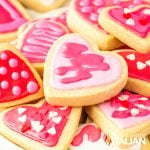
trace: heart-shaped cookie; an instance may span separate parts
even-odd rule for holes
[[[118,51],[115,51],[119,54],[124,58],[127,63],[128,66],[129,76],[127,84],[125,88],[133,92],[141,94],[145,96],[150,96],[150,63],[150,53],[144,54],[136,52],[132,50],[122,50]]]
[[[63,25],[53,21],[45,20],[36,20],[24,25],[21,28],[19,32],[19,35],[17,47],[26,57],[34,66],[41,75],[43,75],[43,70],[45,59],[50,48],[54,42],[55,41],[60,37],[67,33],[68,33],[68,31]]]
[[[55,9],[62,5],[66,0],[32,0],[28,1],[24,0],[19,0],[20,2],[29,8],[33,9],[40,12],[45,12],[49,11],[53,9]]]
[[[90,105],[98,103],[108,99],[116,94],[123,88],[126,83],[127,79],[127,68],[126,64],[123,59],[119,56],[113,53],[109,52],[100,52],[95,44],[89,42],[78,34],[69,34],[64,36],[57,40],[51,48],[49,52],[45,63],[44,78],[44,87],[46,99],[50,104],[60,105],[75,106],[79,106]],[[114,91],[111,93],[108,91]]]
[[[90,116],[107,135],[110,135],[110,137],[113,141],[116,137],[116,134],[118,139],[120,138],[121,139],[125,138],[128,140],[132,138],[142,138],[146,137],[149,133],[150,129],[150,97],[145,97],[141,95],[132,93],[127,91],[122,91],[116,96],[112,98],[108,101],[98,105],[90,107],[86,110]],[[137,136],[140,135],[142,136]]]
[[[40,98],[43,97],[42,81],[39,75],[38,74],[27,60],[12,46],[8,44],[1,44],[0,47],[0,107],[6,107],[24,103],[32,101]]]
[[[121,0],[74,0],[68,14],[67,19],[68,24],[72,31],[77,32],[89,38],[90,38],[96,42],[100,49],[105,50],[110,50],[114,49],[123,45],[120,41],[108,33],[100,26],[98,22],[98,17],[100,13],[101,15],[101,10],[108,7],[113,6],[119,5],[121,7],[133,7],[138,4],[142,3],[142,1],[132,0],[125,0],[127,1]]]
[[[119,39],[127,45],[139,52],[143,53],[147,53],[150,52],[150,42],[149,44],[150,36],[150,32],[149,34],[150,28],[150,3],[146,5],[140,5],[133,8],[128,9],[130,8],[115,7],[109,8],[102,10],[101,14],[99,18],[99,22],[106,31],[107,31]]]
[[[81,112],[81,108],[62,107],[50,105],[43,100],[36,104],[20,106],[6,110],[0,114],[0,125],[1,127],[0,132],[15,143],[19,145],[25,149],[37,149],[50,149],[54,150],[63,149],[61,150],[67,149],[67,148],[71,142],[71,141],[78,126],[79,121]]]
[[[11,41],[16,38],[18,28],[23,24],[29,20],[30,18],[30,17],[27,13],[25,9],[19,4],[19,2],[12,0],[1,0],[0,5],[0,23],[0,42],[7,42]]]

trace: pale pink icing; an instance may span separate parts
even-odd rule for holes
[[[54,42],[60,37],[65,34],[66,34],[66,30],[60,25],[55,22],[46,20],[38,20],[40,21],[32,22],[30,23],[24,32],[25,32],[25,36],[24,36],[21,49],[22,53],[26,56],[31,63],[41,63],[45,62],[45,59],[50,48],[53,43]],[[27,34],[26,32],[27,30]]]
[[[73,43],[80,44],[84,45],[87,49],[84,53],[85,54],[95,54],[97,55],[96,53],[91,51],[90,48],[89,44],[83,39],[81,37],[74,35],[71,36],[61,42],[60,44],[56,46],[56,50],[52,61],[52,65],[51,70],[52,74],[50,77],[50,82],[53,87],[60,89],[73,89],[86,87],[90,87],[99,85],[101,86],[106,85],[112,83],[116,81],[120,78],[122,70],[121,62],[114,56],[110,54],[105,55],[103,54],[99,54],[99,56],[105,57],[104,58],[103,62],[109,65],[110,66],[109,69],[104,71],[100,70],[96,71],[93,71],[89,72],[93,75],[89,78],[84,80],[77,81],[79,82],[74,82],[67,84],[62,83],[61,80],[64,78],[68,78],[73,76],[77,73],[74,71],[70,71],[66,74],[62,76],[61,75],[57,75],[55,71],[58,68],[63,66],[60,65],[67,66],[65,67],[70,66],[72,65],[69,59],[63,57],[63,48],[62,48],[65,44],[66,43]]]
[[[144,38],[145,37],[146,37],[150,30],[150,8],[145,6],[135,11],[133,11],[129,9],[129,12],[125,12],[125,9],[123,8],[115,8],[111,10],[110,11],[109,13],[112,19],[120,23],[126,28],[131,31],[136,33],[138,35]],[[144,12],[148,11],[147,12],[147,13]]]
[[[6,17],[5,19],[8,21],[2,23],[1,21],[0,25],[0,32],[3,33],[12,31],[17,30],[19,26],[26,22],[27,20],[21,16],[20,12],[18,12],[18,10],[12,6],[10,2],[7,0],[1,0],[0,4],[3,9],[1,10],[4,10],[0,13],[3,13],[3,17]],[[7,16],[7,11],[10,14],[8,15]],[[7,18],[10,17],[12,18]],[[3,19],[2,17],[1,19]]]
[[[113,122],[119,127],[122,128],[126,128],[131,127],[149,120],[150,118],[150,98],[147,98],[137,94],[133,94],[129,92],[124,91],[117,96],[108,101],[98,105],[98,108]],[[135,109],[135,107],[137,111],[132,112],[135,114],[131,114],[131,109],[132,110]],[[123,110],[119,110],[119,108],[121,109]],[[119,99],[121,98],[122,100]],[[142,105],[142,109],[141,107]]]

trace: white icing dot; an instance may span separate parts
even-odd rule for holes
[[[58,113],[54,111],[50,111],[52,112],[49,112],[49,118],[55,117],[58,116]]]
[[[117,98],[122,101],[128,100],[129,96],[130,95],[121,95]]]
[[[131,115],[134,116],[135,116],[141,112],[137,109],[136,108],[132,108],[131,111]]]
[[[94,13],[91,13],[90,18],[92,21],[97,21],[98,19],[98,14]]]
[[[18,108],[17,110],[19,115],[20,115],[26,111],[28,109],[26,108]]]
[[[12,89],[12,91],[13,95],[17,96],[21,94],[21,88],[18,86],[14,86]]]
[[[137,69],[141,70],[145,68],[146,66],[146,64],[142,62],[137,62]]]
[[[27,88],[28,93],[34,93],[38,90],[38,86],[36,82],[32,81],[30,81],[29,83],[28,81]]]
[[[139,98],[139,100],[147,101],[149,99],[146,97],[143,97]]]
[[[127,54],[127,59],[131,60],[131,61],[135,60],[136,56],[135,58],[135,54],[129,54],[128,56]]]
[[[9,66],[13,68],[14,68],[18,66],[18,61],[15,59],[13,58],[9,60]]]
[[[1,88],[3,89],[7,89],[9,87],[9,83],[6,81],[2,81],[1,84]]]
[[[7,74],[7,72],[8,72],[6,67],[0,67],[0,74],[3,75]]]
[[[26,71],[22,71],[21,74],[21,76],[25,79],[29,78],[29,73]]]
[[[135,21],[134,20],[130,18],[131,19],[127,19],[126,22],[127,25],[131,25],[131,26],[135,25]]]
[[[48,128],[47,132],[52,135],[55,135],[56,134],[56,130],[55,127],[53,127],[49,129]]]
[[[2,53],[1,52],[0,57],[2,60],[7,60],[8,57],[6,53]]]
[[[146,15],[150,15],[150,9],[146,9],[142,12]]]
[[[81,11],[85,13],[89,13],[92,12],[92,7],[88,6],[86,6],[82,8]]]
[[[144,63],[149,66],[150,66],[150,60],[149,60]]]
[[[13,72],[11,76],[13,80],[18,80],[20,76],[19,73],[15,72]]]
[[[27,118],[27,117],[28,116],[24,115],[20,117],[18,117],[18,121],[23,122],[21,123],[25,123]]]
[[[39,132],[43,130],[44,126],[39,123],[41,122],[37,121],[31,121],[31,125],[34,131],[35,130],[37,132]]]
[[[54,123],[59,124],[61,122],[62,118],[63,117],[57,116],[59,117],[54,117],[52,118],[53,122],[56,122]]]

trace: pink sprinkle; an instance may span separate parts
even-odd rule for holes
[[[80,6],[86,6],[90,5],[90,2],[88,1],[84,1],[86,0],[80,2]]]
[[[98,14],[92,13],[91,14],[90,19],[93,21],[97,21],[98,19]]]
[[[25,79],[29,78],[29,73],[26,71],[22,71],[21,74],[21,76]]]
[[[18,86],[14,86],[12,89],[12,91],[13,95],[18,96],[21,94],[21,88]]]
[[[13,58],[9,60],[9,66],[13,68],[14,68],[18,66],[18,61],[15,59]]]
[[[19,73],[15,72],[13,72],[11,76],[13,80],[18,80],[20,76],[19,77]]]
[[[3,89],[7,89],[9,87],[9,83],[6,81],[2,81],[1,84],[1,88]]]
[[[0,58],[3,60],[7,60],[8,57],[6,53],[1,53]]]
[[[102,0],[96,0],[92,3],[96,6],[100,6],[104,5],[104,1]]]
[[[3,75],[7,74],[7,68],[5,67],[0,67],[0,74]]]
[[[32,81],[30,81],[27,85],[27,89],[28,93],[34,93],[38,90],[38,86],[36,82]]]

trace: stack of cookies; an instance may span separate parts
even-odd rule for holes
[[[0,3],[0,65],[0,135],[22,148],[28,150],[132,150],[150,150],[149,138],[150,130],[150,29],[150,0],[72,0],[68,1],[62,0],[1,0]],[[56,9],[66,2],[68,7]],[[17,148],[12,148],[12,150],[17,150]]]

